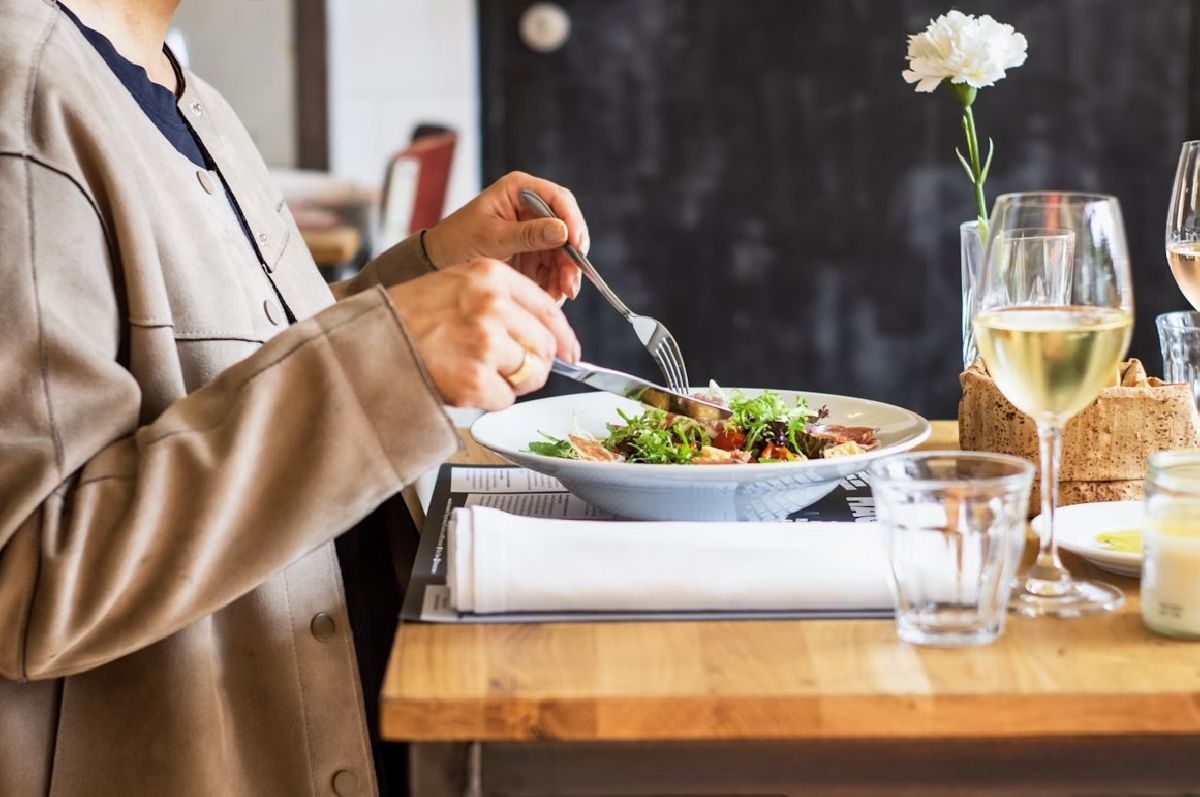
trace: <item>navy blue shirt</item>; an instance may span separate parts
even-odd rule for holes
[[[174,148],[200,169],[219,171],[178,108],[177,98],[168,88],[151,80],[144,68],[130,61],[120,54],[105,35],[87,26],[68,8],[60,3],[59,7],[73,22],[129,92],[144,113]],[[250,229],[233,196],[225,185],[225,195],[249,244],[261,260]],[[172,56],[171,62],[181,83],[184,79]],[[285,301],[283,305],[290,320],[294,320]]]
[[[145,114],[173,146],[199,168],[208,169],[213,167],[199,142],[179,112],[176,96],[166,87],[151,80],[143,68],[123,57],[103,34],[86,26],[69,8],[60,4],[60,8],[74,23],[130,93]]]

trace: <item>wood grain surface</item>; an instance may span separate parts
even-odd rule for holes
[[[300,229],[305,244],[309,249],[315,262],[320,268],[331,268],[348,263],[356,254],[361,244],[361,236],[358,230],[348,225],[337,225],[324,228],[305,227]]]
[[[404,624],[398,631],[381,697],[381,732],[386,739],[418,741],[563,739],[605,741],[633,740],[1011,738],[1042,736],[1200,734],[1200,647],[1153,635],[1141,624],[1136,581],[1105,576],[1121,584],[1129,600],[1116,614],[1069,620],[1010,618],[1004,638],[989,646],[961,651],[920,648],[899,643],[891,620],[662,622],[466,625]],[[938,422],[926,448],[956,448],[954,422]],[[1081,574],[1097,575],[1085,563],[1073,558],[1068,563]]]

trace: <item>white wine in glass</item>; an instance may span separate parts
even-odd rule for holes
[[[1013,405],[1036,421],[1040,443],[1042,524],[1039,554],[1033,566],[1020,580],[1009,607],[1030,616],[1075,616],[1118,608],[1125,600],[1119,589],[1106,583],[1073,579],[1059,558],[1054,535],[1062,430],[1067,421],[1090,404],[1116,372],[1129,344],[1134,316],[1127,250],[1119,206],[1113,197],[1066,193],[1010,194],[997,199],[976,298],[975,328],[981,355],[999,389]]]
[[[1181,290],[1194,309],[1200,310],[1200,207],[1200,141],[1190,141],[1183,144],[1174,181],[1167,219],[1165,242],[1167,259],[1173,274]]]
[[[1115,372],[1127,348],[1132,322],[1131,316],[1121,309],[1047,305],[1031,307],[1012,307],[984,312],[976,320],[981,349],[995,382],[1012,404],[1039,422],[1061,425],[1092,402]]]
[[[1168,263],[1180,289],[1194,309],[1200,309],[1200,241],[1181,241],[1169,243],[1166,248]]]

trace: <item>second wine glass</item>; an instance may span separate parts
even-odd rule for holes
[[[1093,401],[1111,377],[1128,348],[1133,318],[1133,302],[1128,253],[1120,209],[1116,198],[1101,195],[1049,192],[1005,195],[996,201],[976,297],[975,331],[981,354],[997,386],[1013,405],[1036,421],[1040,445],[1042,530],[1038,557],[1013,594],[1011,609],[1031,616],[1074,616],[1115,609],[1124,601],[1120,590],[1106,583],[1073,579],[1058,557],[1054,529],[1063,428],[1067,421]]]
[[[1200,310],[1200,141],[1188,141],[1183,144],[1177,167],[1167,218],[1165,244],[1167,260],[1179,287],[1194,309]]]

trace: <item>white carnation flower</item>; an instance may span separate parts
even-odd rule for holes
[[[976,89],[992,85],[1006,76],[1006,70],[1021,66],[1026,61],[1027,39],[1010,25],[999,23],[988,15],[976,17],[954,10],[932,21],[924,32],[909,37],[907,56],[910,68],[902,73],[907,83],[916,83],[916,92],[932,92],[945,78],[956,84],[966,84]]]

